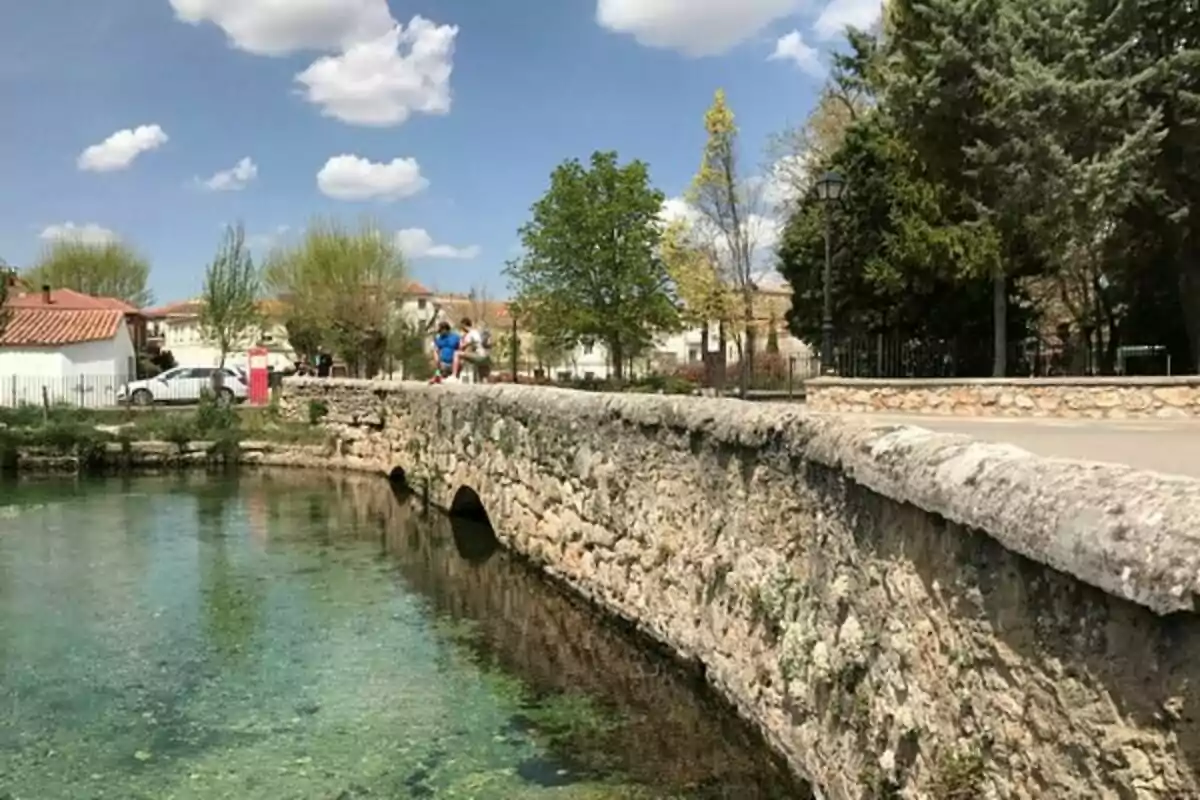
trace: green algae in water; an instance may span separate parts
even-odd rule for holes
[[[396,498],[383,481],[269,473],[235,478],[176,477],[87,483],[43,483],[0,486],[0,795],[25,800],[277,800],[281,798],[572,798],[805,797],[745,730],[679,677],[502,553],[480,565],[459,558],[449,520],[423,515]]]

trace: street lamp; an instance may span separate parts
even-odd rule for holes
[[[821,365],[822,373],[828,375],[834,373],[832,299],[832,253],[831,246],[832,224],[832,211],[834,204],[841,200],[845,189],[845,180],[838,174],[832,171],[824,173],[816,185],[817,196],[825,205],[825,261],[823,273],[823,303]]]

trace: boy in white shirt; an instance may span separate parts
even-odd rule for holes
[[[462,318],[461,323],[461,341],[460,348],[455,354],[452,367],[454,377],[459,379],[463,363],[473,364],[478,372],[485,373],[490,365],[490,343],[486,334],[472,327],[472,321],[468,318]]]

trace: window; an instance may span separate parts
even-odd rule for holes
[[[589,355],[593,354],[594,346],[593,342],[583,342],[583,352],[585,355]]]
[[[688,347],[688,353],[687,358],[689,363],[696,363],[700,361],[701,354],[700,352],[701,348],[697,346]]]
[[[417,306],[418,310],[425,311],[427,304],[427,300],[424,298],[417,298]]]

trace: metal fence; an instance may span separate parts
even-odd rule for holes
[[[16,375],[0,376],[0,406],[9,408],[30,405],[65,405],[84,408],[111,408],[119,405],[118,391],[130,379],[123,375],[90,374],[58,376]]]

